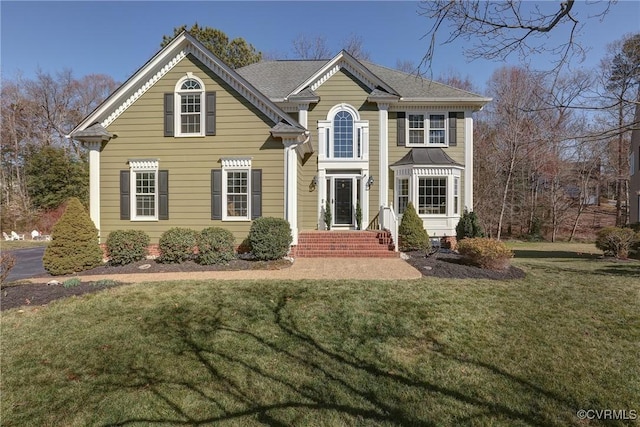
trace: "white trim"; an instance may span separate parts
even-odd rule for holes
[[[166,74],[177,65],[180,61],[186,57],[186,52],[181,50],[174,56],[161,68],[141,85],[126,99],[105,119],[100,123],[105,129],[111,124],[138,99],[152,87],[158,81]],[[80,129],[83,124],[87,122],[91,124],[90,117],[99,117],[106,113],[116,100],[109,102],[108,98],[100,107],[79,125],[76,129]],[[131,81],[117,90],[114,95],[118,97],[134,89],[138,79],[131,78]],[[148,66],[159,66],[155,61]],[[162,58],[158,58],[156,61],[160,62]],[[141,75],[139,79],[144,78]]]
[[[159,197],[158,178],[159,164],[158,160],[150,159],[143,159],[139,160],[129,160],[130,172],[130,221],[158,221],[159,217]],[[137,214],[137,196],[136,189],[137,173],[144,173],[146,172],[154,172],[154,187],[155,191],[153,195],[154,197],[154,216],[142,216]]]
[[[287,139],[283,138],[284,150],[284,176],[285,180],[284,191],[284,206],[285,218],[289,223],[292,235],[292,245],[297,245],[298,239],[297,208],[297,161],[296,148],[298,144],[297,138]]]
[[[361,120],[358,110],[349,104],[341,103],[332,107],[327,114],[327,120],[318,120],[318,140],[319,144],[318,151],[318,163],[331,162],[342,165],[340,167],[345,168],[344,163],[349,162],[353,164],[360,162],[366,162],[368,165],[369,155],[369,124],[368,120]],[[352,115],[353,121],[353,157],[345,158],[333,157],[334,152],[333,141],[333,124],[335,115],[342,111],[346,111]],[[358,153],[358,142],[360,145],[360,153]],[[325,166],[326,169],[332,166]]]
[[[252,157],[224,157],[220,159],[221,163],[223,169],[251,169],[252,165]]]
[[[92,142],[90,143],[85,143],[85,147],[89,148],[89,161],[90,179],[89,183],[90,195],[90,216],[100,236],[101,219],[100,216],[100,152],[102,144],[99,142]]]
[[[383,104],[378,104],[379,112],[379,172],[379,182],[378,186],[379,190],[379,195],[378,206],[388,206],[389,169],[388,124],[388,104]]]
[[[223,159],[222,174],[222,221],[235,222],[244,222],[251,221],[251,159],[248,159],[248,167],[246,158],[240,158],[237,162],[233,162],[232,159]],[[247,205],[247,216],[232,216],[228,215],[228,201],[227,197],[228,177],[228,172],[245,172],[246,174],[247,185],[246,189]],[[224,164],[226,160],[228,163]]]
[[[206,120],[206,95],[205,85],[203,81],[191,72],[187,72],[187,74],[178,80],[175,86],[174,91],[174,137],[185,137],[204,136],[205,134]],[[200,95],[200,114],[199,132],[195,133],[182,133],[182,118],[181,103],[183,95],[190,95],[192,94],[196,94]],[[186,80],[194,80],[200,84],[200,90],[182,90],[181,87]]]
[[[473,211],[474,202],[473,197],[473,187],[474,183],[473,178],[473,170],[474,166],[473,159],[474,154],[473,127],[472,110],[465,110],[464,113],[465,136],[464,143],[465,158],[464,175],[464,205],[469,211]]]
[[[358,61],[345,51],[342,51],[330,60],[321,68],[315,73],[295,88],[286,98],[299,93],[306,88],[309,87],[314,91],[342,68],[346,69],[350,73],[352,74],[372,90],[379,86],[392,94],[397,94],[394,90],[365,67]]]

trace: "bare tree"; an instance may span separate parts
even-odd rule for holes
[[[342,42],[343,49],[357,59],[361,60],[370,61],[370,53],[364,50],[364,45],[363,38],[356,34],[352,33]]]
[[[433,24],[424,37],[429,41],[429,46],[421,64],[429,67],[434,59],[438,36],[445,34],[443,44],[451,43],[458,39],[464,40],[466,45],[465,54],[468,58],[503,59],[512,54],[517,54],[521,59],[525,59],[535,53],[551,53],[556,58],[555,66],[558,70],[573,57],[584,58],[585,50],[579,41],[578,33],[587,20],[601,18],[608,13],[612,2],[590,2],[582,3],[571,0],[560,2],[528,2],[516,0],[496,1],[473,0],[468,1],[434,0],[422,2],[420,14],[432,20]],[[552,31],[563,33],[564,39],[558,44],[550,44],[546,35]],[[583,18],[576,12],[577,8],[588,8],[590,14]]]
[[[322,36],[311,37],[300,33],[292,42],[292,46],[295,58],[313,60],[328,59],[331,55],[331,50],[327,47],[326,38]]]
[[[410,74],[417,73],[419,68],[413,61],[409,60],[403,60],[397,59],[396,62],[395,68],[400,71]]]

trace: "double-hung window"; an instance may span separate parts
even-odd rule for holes
[[[422,177],[418,179],[418,213],[422,215],[429,214],[447,214],[447,178],[440,178]]]
[[[153,221],[169,219],[169,170],[159,170],[158,159],[128,159],[129,169],[120,170],[120,219],[134,221]]]
[[[406,209],[408,205],[410,193],[409,192],[409,178],[401,178],[397,180],[397,188],[398,200],[397,204],[398,208],[398,214],[402,215]]]
[[[222,175],[223,205],[222,210],[224,220],[251,220],[251,215],[250,203],[251,195],[251,158],[238,158],[230,159],[222,159]]]
[[[357,110],[351,106],[346,104],[338,104],[331,109],[327,115],[327,120],[318,120],[319,144],[319,161],[336,160],[340,162],[351,161],[364,161],[368,160],[368,121],[361,120]]]
[[[204,135],[205,108],[204,107],[204,85],[199,79],[192,75],[189,75],[185,78],[180,80],[176,87],[176,124],[177,136],[200,136]]]
[[[447,144],[447,123],[446,114],[442,113],[429,114],[423,113],[409,113],[407,116],[408,142],[412,145],[439,145],[443,146]]]

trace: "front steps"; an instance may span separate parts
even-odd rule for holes
[[[292,248],[291,254],[293,257],[308,258],[316,257],[339,258],[350,257],[354,258],[358,257],[375,258],[391,258],[400,256],[398,252],[394,252],[391,234],[387,231],[370,231],[316,231],[300,232],[298,239],[298,245]]]

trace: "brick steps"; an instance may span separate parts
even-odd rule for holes
[[[393,251],[393,243],[389,232],[381,231],[315,231],[313,232],[300,232],[298,239],[298,245],[292,249],[292,255],[295,257],[309,258],[314,257],[357,257],[378,258],[399,257],[398,253]]]

